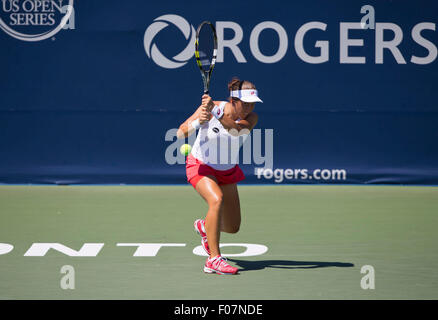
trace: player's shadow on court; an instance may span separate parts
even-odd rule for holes
[[[338,267],[354,267],[354,264],[350,263],[336,262],[308,261],[301,261],[279,260],[272,260],[250,261],[239,260],[228,258],[229,261],[234,263],[239,267],[239,272],[242,271],[261,270],[267,268],[290,269],[311,269],[315,268]]]

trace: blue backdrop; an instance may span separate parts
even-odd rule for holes
[[[226,41],[242,35],[237,46],[246,63],[228,47],[224,48],[222,61],[218,62],[214,71],[210,91],[215,100],[227,99],[227,82],[234,76],[254,81],[264,102],[256,106],[260,130],[273,129],[273,169],[255,175],[256,164],[242,165],[247,178],[244,183],[365,183],[438,184],[438,104],[436,47],[438,43],[437,31],[429,27],[414,36],[417,24],[436,26],[438,14],[438,3],[430,1],[278,1],[255,1],[211,2],[200,5],[199,1],[161,1],[154,3],[142,0],[96,1],[76,0],[74,4],[74,28],[63,29],[47,39],[31,42],[18,39],[0,30],[0,183],[127,183],[185,183],[185,165],[166,163],[165,152],[172,142],[165,140],[166,131],[177,127],[199,106],[202,89],[201,78],[193,57],[186,62],[175,57],[189,45],[193,30],[189,27],[187,40],[182,25],[157,18],[173,14],[195,27],[204,20],[214,21]],[[341,54],[347,43],[341,26],[346,23],[359,23],[366,13],[360,13],[362,5],[374,6],[376,29],[349,29],[349,57],[364,57],[365,63],[350,63]],[[328,61],[316,64],[303,60],[297,35],[300,28],[310,22],[325,24],[325,30],[313,28],[304,34],[302,47],[308,56],[318,57],[323,49],[314,44],[324,42],[328,51]],[[262,62],[259,56],[273,57],[285,42],[271,26],[281,26],[287,36],[286,53],[273,63]],[[389,43],[396,34],[387,28],[398,28],[403,36],[396,52],[380,48],[382,41]],[[10,14],[0,3],[2,21],[23,32],[38,32],[38,26],[12,26]],[[161,60],[151,49],[153,45],[172,62],[185,64],[179,68],[169,69],[159,65]],[[145,32],[158,22],[166,26],[146,42],[152,46],[145,48]],[[264,22],[265,29],[259,35],[257,43],[260,53],[250,46],[252,34],[255,38],[257,25]],[[287,169],[300,169],[302,174],[276,176]],[[337,179],[332,169],[344,170],[343,179]],[[412,57],[424,58],[425,64],[412,63]],[[361,45],[352,45],[354,39],[362,39]],[[383,64],[378,60],[379,52],[383,52]]]

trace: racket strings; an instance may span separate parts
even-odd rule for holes
[[[198,28],[197,31],[195,45],[195,53],[196,61],[200,69],[204,84],[204,92],[208,92],[208,90],[211,74],[215,64],[217,51],[217,38],[215,30],[212,24],[208,21],[204,21]]]

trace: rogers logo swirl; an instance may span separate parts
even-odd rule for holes
[[[194,27],[188,23],[185,19],[180,16],[172,14],[168,14],[156,18],[152,24],[146,29],[144,36],[144,46],[147,56],[151,59],[158,65],[164,68],[171,69],[179,68],[185,65],[194,54],[194,45],[196,34]],[[168,23],[175,25],[182,33],[188,41],[187,47],[181,52],[172,58],[170,59],[164,56],[153,41],[156,35],[163,29],[170,25]]]

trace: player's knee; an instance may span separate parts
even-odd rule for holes
[[[238,232],[240,228],[240,221],[239,224],[234,224],[224,226],[223,224],[221,232],[222,231],[228,233],[229,233],[233,234]]]
[[[233,227],[229,228],[228,233],[234,234],[237,233],[240,229],[240,225],[235,225],[237,226],[231,226]]]
[[[222,207],[223,199],[223,195],[221,194],[216,194],[209,202],[209,206],[216,209],[220,209],[221,205]]]

